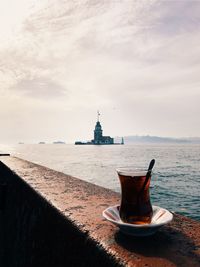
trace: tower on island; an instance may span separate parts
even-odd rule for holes
[[[100,113],[101,112],[97,111],[97,120],[94,131],[94,139],[90,141],[85,142],[77,141],[76,140],[75,145],[106,145],[121,144],[119,143],[114,143],[114,138],[113,138],[109,136],[103,136],[103,130],[99,119],[100,115]],[[120,143],[123,144],[124,144],[124,141]]]
[[[98,110],[97,112],[97,121],[95,127],[94,134],[94,138],[91,142],[94,144],[100,145],[105,144],[114,144],[114,138],[112,138],[109,136],[103,136],[103,132],[102,127],[100,123],[99,118],[100,114]]]

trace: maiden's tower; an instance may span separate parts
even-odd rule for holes
[[[99,118],[100,114],[98,110],[97,115],[97,120],[94,131],[94,139],[90,141],[86,142],[76,141],[75,144],[78,145],[112,145],[117,143],[114,143],[114,138],[113,138],[109,136],[103,136],[103,131]]]

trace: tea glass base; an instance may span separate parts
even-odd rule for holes
[[[151,223],[147,224],[132,224],[126,223],[122,221],[119,215],[119,206],[115,205],[104,210],[102,214],[105,219],[118,226],[121,231],[125,234],[135,236],[148,236],[153,234],[164,225],[172,221],[173,217],[173,214],[167,210],[163,208],[157,206],[153,206],[153,213]]]

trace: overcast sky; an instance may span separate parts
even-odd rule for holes
[[[152,135],[178,137],[191,136],[200,136],[200,1],[185,0],[163,0],[157,1],[127,0],[58,0],[44,0],[40,1],[26,0],[0,0],[0,143],[31,142],[63,140],[67,142],[92,139],[98,109],[101,114],[100,118],[105,135],[117,136],[134,135]]]

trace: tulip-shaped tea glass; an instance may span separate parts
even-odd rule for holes
[[[150,224],[153,212],[152,207],[150,200],[149,187],[150,186],[151,174],[147,169],[127,167],[121,167],[116,169],[119,177],[121,188],[121,202],[119,211],[121,219],[124,222],[134,224]]]

